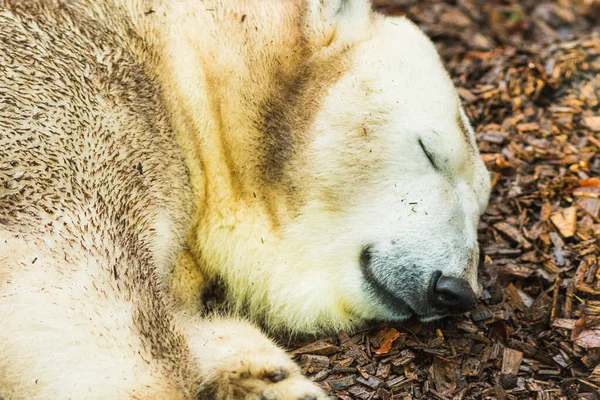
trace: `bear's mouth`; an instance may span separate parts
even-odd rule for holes
[[[387,322],[391,322],[395,323],[404,322],[408,320],[413,319],[425,324],[441,320],[452,315],[448,313],[434,313],[420,314],[411,309],[411,312],[398,315],[399,314],[394,313],[389,317],[385,319]]]
[[[410,306],[406,300],[398,296],[377,279],[369,269],[365,269],[363,275],[364,279],[364,283],[367,289],[380,305],[382,305],[391,315],[391,320],[407,320],[418,313]]]

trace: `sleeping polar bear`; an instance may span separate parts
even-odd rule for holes
[[[350,328],[369,319],[402,320],[414,316],[426,322],[473,306],[477,259],[476,224],[488,198],[490,182],[475,145],[473,132],[432,44],[409,21],[372,14],[367,0],[0,0],[0,399],[316,399],[324,396],[273,343],[240,317],[198,317],[201,292],[213,282],[223,281],[230,313],[245,316],[273,331],[314,333]]]

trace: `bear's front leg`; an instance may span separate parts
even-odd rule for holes
[[[191,324],[187,330],[189,345],[192,351],[193,357],[203,382],[200,398],[222,399],[267,400],[320,400],[328,398],[324,392],[301,374],[298,366],[289,358],[287,354],[252,325],[239,319],[214,318]]]

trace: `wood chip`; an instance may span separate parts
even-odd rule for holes
[[[503,354],[502,366],[501,371],[502,374],[510,374],[515,375],[519,372],[519,368],[521,364],[523,357],[523,353],[519,351],[508,348],[505,348]]]
[[[550,219],[560,232],[563,237],[567,238],[571,237],[575,234],[576,226],[576,207],[569,207],[560,210],[552,214],[551,215]]]
[[[336,391],[341,390],[355,384],[356,380],[354,376],[348,375],[347,376],[337,379],[329,379],[325,381],[329,386],[330,386],[331,390]]]
[[[383,385],[383,381],[375,377],[371,376],[366,379],[362,377],[358,377],[356,380],[357,382],[367,386],[372,389],[376,389]]]
[[[357,364],[362,366],[369,362],[369,358],[365,352],[358,347],[346,333],[340,333],[339,335],[340,341],[340,345],[346,354],[356,360]]]
[[[466,357],[463,362],[461,368],[461,373],[465,376],[479,376],[482,366],[481,359],[477,357]]]
[[[411,379],[409,379],[403,376],[399,376],[399,377],[394,378],[387,381],[385,383],[386,386],[391,389],[392,388],[401,387],[411,382]]]
[[[571,330],[574,329],[576,321],[575,319],[567,319],[557,318],[552,321],[552,327],[554,328]]]
[[[398,367],[406,365],[416,358],[416,355],[410,350],[406,349],[401,352],[398,358],[396,358],[391,362],[393,366]]]
[[[596,366],[589,377],[590,380],[592,381],[600,384],[600,364]]]
[[[336,353],[340,351],[340,347],[334,345],[328,342],[324,341],[318,341],[295,350],[289,354],[296,355],[306,354],[321,355],[331,355]]]
[[[488,308],[481,306],[479,306],[471,312],[471,316],[472,320],[476,322],[488,320],[493,318],[493,314]]]
[[[307,373],[314,374],[323,370],[329,367],[329,357],[316,355],[305,354],[301,355],[300,364],[303,368],[303,373]]]
[[[526,239],[518,229],[505,222],[500,222],[496,224],[493,227],[505,235],[509,239],[518,244],[525,249],[530,249],[532,246],[530,242]]]
[[[600,132],[600,116],[587,116],[589,117],[584,117],[582,121],[583,125],[596,132]]]
[[[371,392],[359,385],[355,385],[355,386],[350,387],[348,391],[352,396],[355,399],[362,399],[366,400],[372,397]]]

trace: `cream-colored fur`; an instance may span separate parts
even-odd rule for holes
[[[454,88],[429,40],[408,20],[373,15],[366,0],[106,0],[42,1],[0,0],[0,297],[0,399],[168,399],[213,398],[317,399],[324,394],[302,376],[285,354],[242,318],[200,318],[202,293],[209,284],[223,282],[229,313],[247,316],[272,331],[313,333],[350,328],[370,319],[403,320],[413,315],[427,321],[443,316],[422,305],[430,275],[438,269],[446,276],[465,278],[476,288],[476,223],[489,194],[489,180]],[[365,249],[369,249],[370,266],[360,264]],[[401,306],[390,304],[388,291]]]

